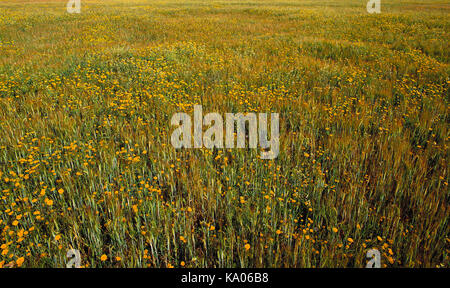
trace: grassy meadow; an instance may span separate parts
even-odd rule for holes
[[[367,14],[365,0],[251,0],[247,1],[163,0],[81,0],[81,14],[68,14],[65,0],[0,0],[0,267],[66,267],[68,249],[79,249],[82,267],[366,267],[366,252],[373,247],[380,250],[382,267],[449,267],[449,161],[450,5],[445,0],[381,0],[381,14]],[[170,142],[172,114],[180,112],[192,113],[194,104],[202,104],[204,113],[275,112],[280,114],[280,155],[274,160],[262,160],[258,149],[174,149]]]

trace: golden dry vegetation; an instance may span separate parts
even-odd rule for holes
[[[82,14],[68,14],[65,1],[1,1],[0,9],[0,267],[65,267],[67,249],[80,249],[83,267],[365,267],[367,249],[376,248],[381,252],[383,267],[449,267],[449,234],[449,71],[450,7],[446,1],[382,1],[382,14],[367,14],[364,1],[281,0],[217,1],[196,0],[166,1],[82,1]],[[261,160],[256,149],[174,149],[170,143],[172,114],[192,111],[193,104],[202,104],[204,112],[280,112],[281,155],[275,160]]]

